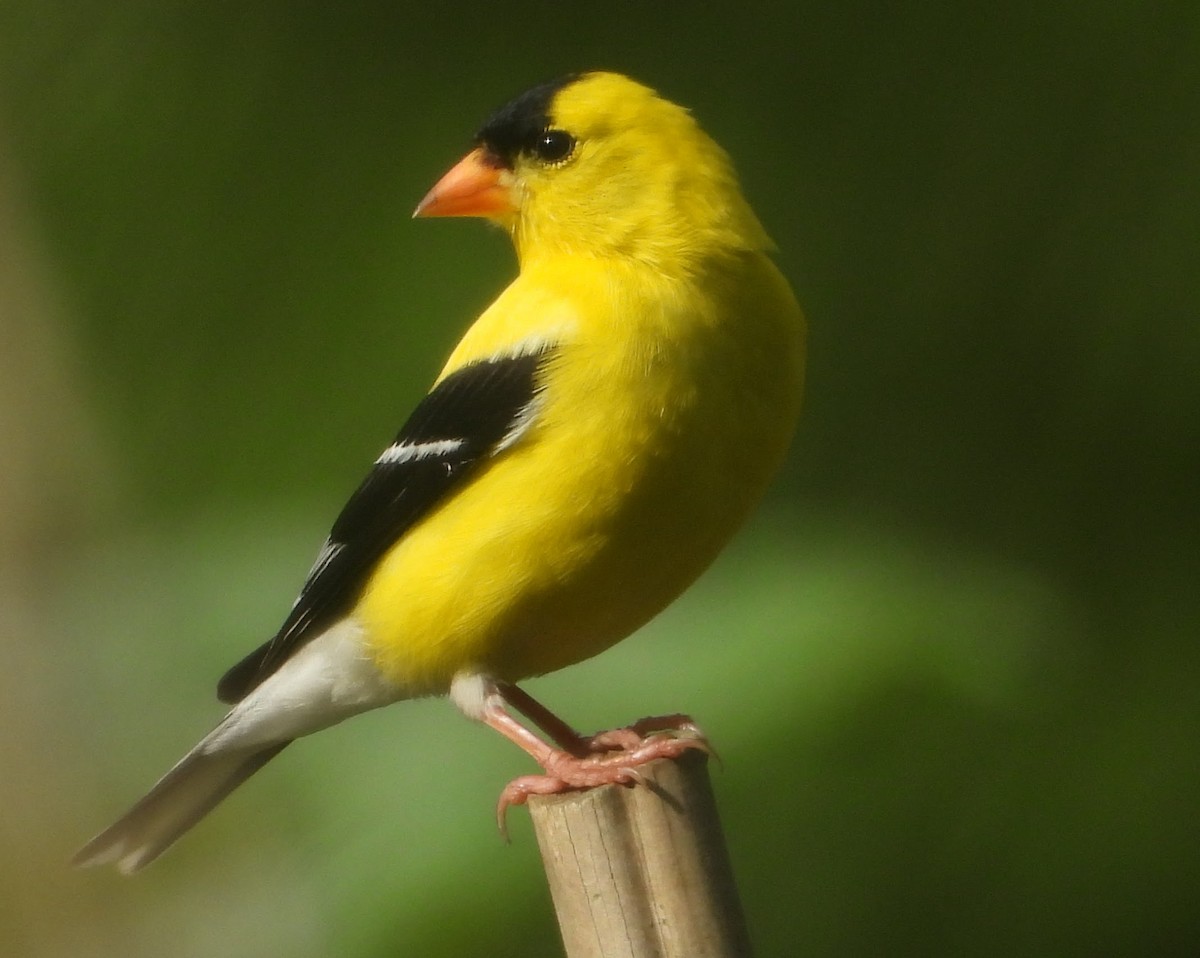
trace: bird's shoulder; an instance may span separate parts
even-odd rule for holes
[[[379,560],[391,546],[446,499],[456,494],[478,474],[482,465],[523,440],[535,420],[545,369],[559,348],[553,331],[534,324],[502,344],[493,343],[487,326],[458,352],[405,422],[391,444],[380,455],[338,515],[289,615],[275,636],[232,668],[222,679],[217,690],[224,701],[239,701],[307,642],[337,621],[352,605]]]

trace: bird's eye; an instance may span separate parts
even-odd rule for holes
[[[566,159],[574,149],[576,142],[573,136],[565,131],[552,129],[539,134],[534,144],[533,153],[538,159],[546,163],[556,163]]]

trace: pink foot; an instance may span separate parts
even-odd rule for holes
[[[665,735],[702,742],[702,749],[712,755],[712,750],[701,730],[691,717],[685,714],[678,713],[664,716],[645,717],[626,727],[599,732],[589,737],[580,736],[579,741],[581,747],[587,752],[633,751],[650,738]]]
[[[633,785],[643,780],[637,768],[660,758],[675,758],[692,749],[697,749],[711,755],[715,753],[698,727],[686,714],[643,718],[629,727],[599,732],[589,737],[579,736],[577,751],[583,758],[561,749],[550,749],[538,759],[547,774],[522,776],[510,782],[501,793],[497,806],[497,820],[502,834],[506,836],[506,814],[509,806],[525,804],[531,795],[548,795],[588,789],[610,784]]]

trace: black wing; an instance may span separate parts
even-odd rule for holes
[[[351,609],[376,562],[402,535],[472,474],[479,463],[507,446],[528,425],[539,386],[539,374],[552,350],[548,346],[525,354],[471,363],[447,376],[421,402],[340,513],[288,617],[276,635],[228,671],[218,683],[219,699],[231,703],[241,700],[310,639],[317,635]]]

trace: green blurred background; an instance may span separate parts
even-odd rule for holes
[[[1193,2],[634,4],[351,4],[7,1],[0,6],[0,954],[19,956],[554,956],[560,949],[526,814],[515,812],[511,847],[496,839],[490,807],[505,778],[529,770],[525,757],[435,700],[369,715],[289,750],[151,870],[133,880],[64,867],[72,850],[134,799],[221,714],[212,687],[221,671],[274,630],[340,503],[415,402],[464,326],[514,272],[505,238],[475,223],[409,221],[410,211],[492,107],[529,84],[580,67],[627,71],[690,107],[732,154],[811,319],[810,393],[804,428],[773,498],[710,575],[636,639],[530,689],[587,729],[681,707],[700,717],[725,757],[713,777],[760,955],[1191,955],[1200,952],[1200,714],[1197,300],[1200,295],[1200,8]]]

